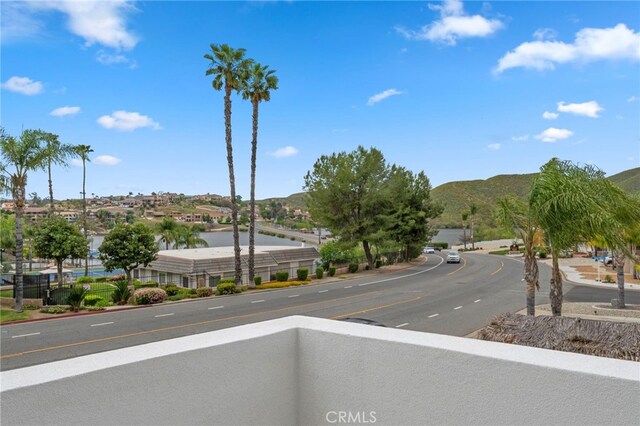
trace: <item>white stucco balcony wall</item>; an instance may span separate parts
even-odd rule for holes
[[[261,425],[362,424],[636,424],[640,415],[640,363],[603,358],[446,336],[297,316],[284,318],[70,359],[1,373],[1,422],[8,425],[31,424],[226,424]]]

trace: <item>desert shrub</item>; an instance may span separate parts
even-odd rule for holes
[[[350,263],[348,267],[348,271],[351,273],[353,273],[357,272],[359,267],[358,263]]]
[[[604,282],[608,283],[612,283],[614,282],[611,276],[607,274],[604,278]]]
[[[324,270],[322,267],[317,267],[316,270],[316,277],[317,279],[321,279],[323,278]]]
[[[92,277],[87,276],[77,277],[76,281],[78,284],[91,283],[92,283],[95,281],[93,277]]]
[[[89,294],[85,296],[84,301],[84,305],[88,307],[89,306],[96,306],[97,303],[104,299],[100,296],[95,294]]]
[[[213,295],[213,289],[209,287],[201,287],[203,288],[199,288],[196,290],[198,298],[199,297],[209,297]]]
[[[66,300],[67,304],[70,305],[72,312],[78,312],[82,303],[84,299],[88,294],[88,290],[81,286],[75,286],[71,288]]]
[[[61,314],[66,312],[67,311],[65,307],[61,306],[48,306],[41,309],[40,310],[41,313],[54,314]]]
[[[329,276],[332,277],[334,276],[336,272],[336,268],[334,267],[330,267],[329,270]]]
[[[131,296],[131,292],[128,286],[128,282],[124,280],[120,280],[115,282],[115,288],[112,294],[112,299],[113,303],[120,305],[126,304]]]
[[[262,282],[262,277],[260,276],[255,276],[254,278],[254,282],[257,286],[261,284]]]
[[[111,304],[108,300],[104,299],[100,300],[94,305],[97,307],[106,307],[111,306]],[[85,299],[86,301],[86,298]]]
[[[287,272],[276,272],[275,276],[276,280],[277,281],[282,282],[287,281],[289,277],[289,273]]]
[[[146,282],[141,284],[140,287],[143,288],[156,288],[158,287],[158,283],[154,281],[148,281]]]
[[[161,303],[166,299],[167,295],[165,291],[161,289],[157,288],[142,288],[134,291],[134,299],[137,304],[141,305]]]
[[[300,268],[296,270],[297,278],[299,281],[303,281],[307,280],[308,275],[308,271],[309,272],[307,268]]]
[[[179,288],[174,284],[170,284],[163,288],[169,297],[177,295],[179,292]]]
[[[233,294],[239,292],[236,288],[235,282],[221,282],[217,285],[216,289],[216,293],[221,295],[228,294]]]

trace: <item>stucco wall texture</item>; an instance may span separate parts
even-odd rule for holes
[[[38,424],[245,425],[378,424],[382,425],[475,424],[637,424],[640,413],[640,363],[608,359],[439,335],[295,316],[81,357],[0,373],[2,425]]]

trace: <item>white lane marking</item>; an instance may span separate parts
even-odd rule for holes
[[[106,322],[104,323],[92,324],[89,326],[94,327],[106,325],[114,324],[114,322]]]
[[[225,307],[223,306],[214,306],[216,307],[211,307],[207,309],[210,310],[221,309]]]
[[[418,275],[432,270],[436,268],[441,265],[444,261],[444,258],[443,258],[439,256],[435,256],[440,258],[440,262],[436,265],[427,269],[419,271],[409,274],[391,278],[384,279],[367,283],[360,284],[359,286],[363,286],[367,285],[376,284],[384,282],[393,281],[409,277]]]
[[[294,294],[296,295],[291,295],[287,297],[289,298],[299,297],[299,294]]]
[[[165,314],[155,315],[156,318],[168,316],[171,316],[175,314],[173,313],[167,313],[169,314]]]
[[[23,335],[10,336],[13,338],[25,337],[29,336],[38,335],[41,333],[39,332],[34,332],[36,333],[22,334]]]
[[[322,290],[318,291],[318,293],[324,293],[329,291],[327,290]]]
[[[265,302],[265,300],[254,300],[256,301],[251,301],[252,305],[254,303],[258,303]]]
[[[346,286],[343,288],[347,289],[348,288],[352,288],[352,286]]]
[[[433,314],[429,316],[427,317],[429,318],[433,318],[438,316],[440,314],[435,313],[437,314]]]
[[[400,328],[405,326],[409,324],[410,323],[402,323],[404,324],[397,325],[396,328]]]
[[[455,307],[454,310],[457,310],[462,308],[464,306],[457,306],[459,307]]]
[[[473,302],[476,303],[477,303],[481,301],[481,299],[478,299]]]

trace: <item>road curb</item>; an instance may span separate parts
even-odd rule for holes
[[[0,324],[1,327],[17,324],[49,320],[53,320],[57,319],[74,317],[109,313],[132,310],[152,307],[153,305],[139,305],[137,306],[124,307],[122,308],[107,309],[100,311],[91,311],[74,313],[58,314],[51,314],[56,316],[49,317],[33,318],[21,320],[12,321]]]

